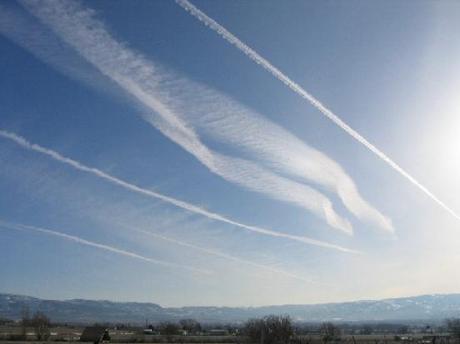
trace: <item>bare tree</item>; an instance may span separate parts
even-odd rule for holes
[[[163,335],[170,336],[179,334],[179,330],[180,330],[179,326],[175,323],[171,322],[164,322],[159,325],[159,329],[161,334]]]
[[[450,334],[455,338],[457,342],[460,342],[460,319],[456,318],[458,319],[451,319],[447,320],[447,329]]]
[[[23,340],[26,340],[27,332],[27,327],[30,326],[31,326],[30,321],[31,321],[30,316],[30,310],[28,306],[26,305],[24,305],[21,312],[21,335]]]
[[[336,341],[340,339],[340,332],[339,328],[332,323],[330,322],[325,322],[327,323],[322,323],[320,328],[321,336],[323,342],[326,343],[330,341]]]
[[[251,319],[247,321],[244,328],[244,332],[254,341],[263,344],[288,343],[294,332],[291,319],[287,316],[279,316],[272,315],[259,319]]]
[[[182,328],[182,329],[188,333],[195,333],[201,331],[201,324],[197,321],[193,319],[183,319],[181,320],[180,320],[179,324]]]
[[[50,321],[48,317],[43,313],[39,311],[37,311],[34,315],[30,321],[30,325],[34,327],[34,329],[36,336],[38,340],[46,340],[49,338],[50,334]]]

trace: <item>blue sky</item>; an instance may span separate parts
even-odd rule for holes
[[[325,116],[321,112],[176,3],[154,1],[26,1],[0,3],[0,257],[1,291],[51,298],[87,298],[157,302],[163,305],[255,305],[326,302],[460,291],[460,280],[458,275],[460,220]],[[348,2],[292,1],[287,4],[279,1],[251,2],[197,1],[192,3],[260,54],[388,156],[454,212],[460,212],[460,123],[458,93],[460,76],[459,3],[453,2],[352,1]]]

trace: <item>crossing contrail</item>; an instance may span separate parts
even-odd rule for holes
[[[114,253],[120,255],[157,265],[188,270],[193,272],[197,272],[205,274],[211,274],[210,271],[198,268],[188,266],[151,258],[143,256],[133,252],[117,248],[107,245],[94,242],[75,236],[52,230],[51,229],[22,224],[12,223],[0,220],[0,227],[2,227],[20,231],[31,231],[48,235],[58,237],[65,240],[74,242],[79,244],[96,248]]]
[[[303,236],[298,236],[272,230],[256,226],[248,225],[238,222],[227,217],[207,210],[187,202],[182,201],[172,197],[143,188],[113,176],[96,168],[90,167],[80,162],[64,156],[55,151],[30,142],[17,134],[0,129],[0,136],[15,143],[23,148],[43,154],[55,160],[70,166],[76,169],[96,176],[130,191],[149,197],[161,200],[180,208],[206,217],[210,219],[225,223],[256,233],[269,236],[288,239],[307,244],[340,251],[348,253],[360,254],[361,252],[333,244]]]
[[[145,57],[113,37],[102,22],[96,18],[91,10],[82,6],[79,2],[67,1],[34,1],[22,0],[21,2],[27,10],[48,27],[68,45],[72,47],[82,58],[119,87],[124,97],[128,97],[138,108],[142,108],[141,117],[148,123],[193,156],[213,173],[228,181],[248,190],[262,194],[278,201],[287,202],[308,211],[325,220],[331,227],[349,235],[353,234],[352,223],[335,211],[332,201],[325,195],[309,185],[284,177],[248,160],[219,153],[206,145],[188,122],[177,108],[180,96],[170,88],[170,84],[175,78],[173,73],[162,71],[161,66]],[[6,25],[6,35],[16,40],[18,35],[17,30]],[[38,51],[37,56],[43,55],[42,50],[25,43],[33,50]],[[19,42],[24,41],[24,36],[20,33]],[[54,54],[47,50],[45,56]],[[44,58],[50,62],[56,58]],[[60,63],[57,69],[63,69]]]
[[[423,192],[445,210],[460,221],[460,216],[423,185],[419,182],[383,152],[346,123],[317,99],[298,84],[292,80],[280,70],[225,28],[198,8],[188,0],[176,0],[176,3],[201,22],[219,35],[242,52],[248,57],[267,71],[293,91],[306,100],[317,109],[325,116],[376,155]]]

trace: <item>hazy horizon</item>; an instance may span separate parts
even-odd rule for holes
[[[37,296],[17,294],[4,291],[0,291],[0,295],[11,295],[23,297],[29,297],[47,301],[70,301],[77,300],[101,302],[126,303],[148,303],[155,304],[163,308],[177,308],[196,307],[241,308],[258,308],[275,306],[273,307],[292,306],[304,306],[324,305],[331,304],[354,303],[393,300],[411,298],[417,298],[429,296],[439,296],[460,295],[460,293],[431,294],[409,295],[392,298],[372,299],[358,299],[352,300],[331,302],[305,303],[293,304],[295,303],[287,304],[277,304],[255,305],[239,305],[227,306],[210,304],[206,305],[177,305],[173,306],[161,304],[153,300],[147,301],[122,300],[100,299],[92,299],[76,297],[58,299],[56,298],[52,299],[42,298]]]

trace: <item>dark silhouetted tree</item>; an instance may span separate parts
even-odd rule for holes
[[[170,336],[179,334],[180,326],[179,328],[178,324],[171,322],[164,322],[159,325],[159,327],[160,333],[163,335]]]
[[[321,323],[320,329],[322,341],[325,343],[332,341],[336,341],[340,339],[340,332],[339,328],[332,323],[331,322]]]
[[[244,329],[244,333],[248,336],[255,342],[265,344],[284,343],[288,343],[294,332],[291,319],[287,316],[279,316],[272,315],[259,319],[251,319],[246,322]]]
[[[30,321],[30,325],[33,327],[38,340],[46,340],[49,338],[50,334],[50,321],[48,317],[43,313],[39,311],[37,311],[34,315]]]
[[[26,340],[27,327],[30,326],[31,326],[30,311],[29,307],[26,305],[22,307],[21,314],[21,335],[23,340]]]
[[[179,323],[182,329],[188,333],[196,333],[200,331],[201,331],[201,324],[197,321],[193,319],[181,319]]]
[[[460,342],[460,319],[450,319],[448,320],[447,321],[447,329],[448,331],[457,342]]]

